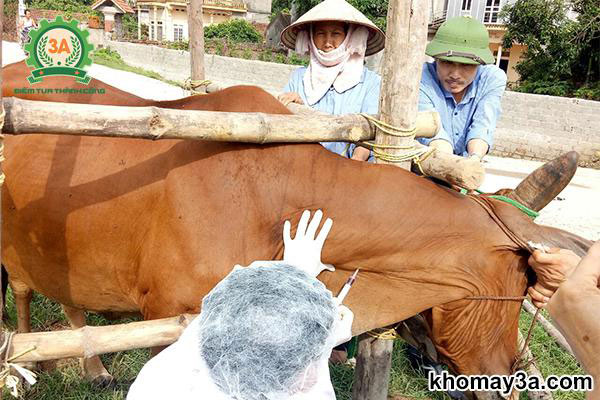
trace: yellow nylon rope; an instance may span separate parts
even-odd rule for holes
[[[390,340],[401,339],[402,337],[397,333],[396,328],[396,327],[392,328],[382,328],[376,329],[366,332],[368,335],[374,338],[384,340]]]
[[[200,87],[211,85],[212,81],[208,80],[192,80],[191,77],[187,78],[182,87],[186,90],[193,92],[195,94],[205,94],[196,90]]]
[[[408,145],[393,145],[377,144],[372,142],[364,141],[363,144],[368,147],[372,148],[375,157],[380,160],[392,163],[399,163],[407,161],[413,161],[418,167],[421,173],[425,176],[421,163],[431,155],[436,150],[432,148],[417,148],[416,144]],[[409,129],[404,129],[393,126],[375,118],[369,114],[361,113],[361,115],[377,128],[386,134],[397,137],[412,138],[414,141],[416,133],[416,127]],[[390,149],[397,150],[407,150],[406,154],[400,155],[396,155],[385,151]]]

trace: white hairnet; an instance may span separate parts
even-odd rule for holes
[[[331,337],[337,310],[330,293],[323,284],[299,269],[279,262],[258,262],[247,268],[236,268],[204,298],[200,317],[200,353],[207,365],[212,379],[223,392],[237,400],[272,400],[284,398],[297,391],[302,390],[314,380],[311,376],[316,362],[332,347]]]

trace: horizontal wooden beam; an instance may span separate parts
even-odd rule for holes
[[[341,116],[323,115],[279,115],[259,113],[238,113],[164,109],[156,107],[127,107],[79,104],[70,104],[24,100],[12,97],[3,100],[6,116],[3,132],[9,134],[54,134],[138,138],[155,140],[162,139],[186,139],[212,141],[243,142],[263,144],[268,143],[292,143],[334,141],[345,141],[354,142],[374,139],[374,127],[366,118],[354,114]],[[417,128],[420,137],[433,137],[441,125],[438,113],[433,112],[421,112],[418,119]]]
[[[25,333],[14,334],[8,354],[9,358],[17,356],[12,362],[35,362],[75,357],[91,357],[97,355],[135,349],[170,345],[176,341],[183,331],[197,315],[186,314],[176,317],[163,319],[97,327],[87,326],[78,329],[47,332]]]

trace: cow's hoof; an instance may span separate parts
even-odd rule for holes
[[[110,374],[106,373],[107,374],[102,374],[95,377],[91,379],[92,384],[100,388],[111,388],[115,386],[116,384],[116,380]]]

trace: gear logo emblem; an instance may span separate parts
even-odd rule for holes
[[[57,16],[53,22],[42,18],[39,24],[39,28],[28,32],[31,39],[24,47],[28,54],[26,61],[27,65],[32,68],[32,74],[27,78],[31,85],[41,82],[45,76],[73,76],[77,82],[88,84],[91,78],[87,74],[83,67],[93,64],[88,54],[93,50],[93,46],[87,40],[90,32],[78,28],[79,21],[73,20],[65,22],[61,16]]]

